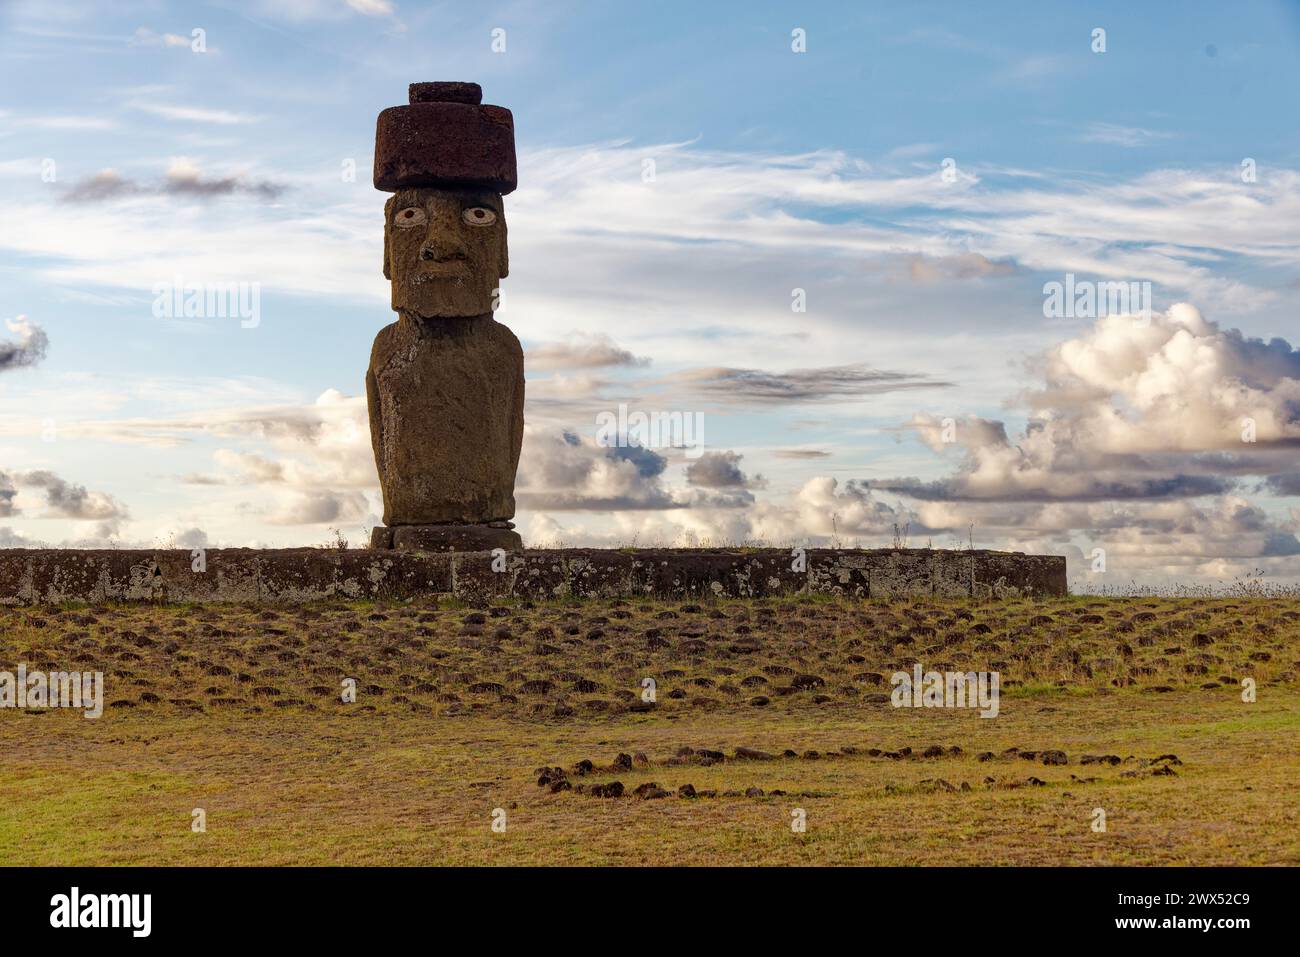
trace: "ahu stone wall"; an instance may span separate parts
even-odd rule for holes
[[[802,593],[824,593],[866,598],[906,596],[1053,596],[1067,593],[1065,557],[977,550],[883,549],[875,550],[809,549],[795,553],[785,549],[572,549],[436,553],[310,549],[119,550],[0,549],[0,605],[78,602],[237,602],[302,603],[336,598],[394,600],[451,595],[465,600],[642,597],[750,597]]]

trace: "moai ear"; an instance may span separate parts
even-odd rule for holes
[[[500,264],[499,273],[499,278],[503,279],[507,278],[509,270],[507,231],[504,214],[500,218],[501,229],[500,232],[500,255],[499,260]]]
[[[386,201],[384,209],[384,220],[383,233],[384,237],[383,258],[383,274],[385,278],[391,281],[391,267],[390,232],[389,225],[392,206],[397,197],[393,196]]]

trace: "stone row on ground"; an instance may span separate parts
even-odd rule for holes
[[[309,548],[293,549],[136,550],[0,549],[0,605],[103,601],[304,603],[334,598],[398,600],[447,594],[464,600],[644,597],[753,597],[813,593],[882,598],[914,595],[995,597],[1064,595],[1067,591],[1065,557],[979,550],[882,549],[876,550],[810,549],[797,554],[785,549],[571,549],[444,553],[411,553]]]

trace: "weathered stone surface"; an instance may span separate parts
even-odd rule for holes
[[[214,549],[202,551],[202,562],[196,562],[194,553],[186,550],[159,550],[151,554],[150,561],[139,564],[148,566],[148,572],[139,579],[153,587],[155,600],[178,601],[256,601],[261,598],[259,561],[262,550],[250,549]]]
[[[931,566],[932,594],[937,597],[954,597],[972,594],[975,562],[973,551],[962,550],[958,551],[935,550],[931,554]]]
[[[384,275],[391,280],[391,306],[398,314],[421,318],[463,318],[490,314],[498,303],[500,280],[508,276],[507,228],[501,195],[488,191],[454,191],[421,189],[401,191],[385,203]]]
[[[481,187],[505,194],[517,188],[517,172],[512,113],[504,107],[481,104],[482,89],[474,83],[411,83],[409,90],[410,105],[392,107],[381,112],[377,119],[374,176],[374,188],[389,192],[412,187],[468,188]]]
[[[521,551],[524,546],[520,537],[506,522],[498,525],[467,525],[455,524],[398,526],[391,528],[380,526],[372,530],[371,549],[378,550],[389,548],[405,551],[441,552],[445,551],[478,552],[502,549],[509,551]]]
[[[932,553],[928,550],[912,550],[884,551],[870,566],[868,575],[869,585],[868,595],[873,598],[889,598],[933,594],[933,574]]]
[[[1064,559],[1053,556],[998,552],[975,552],[983,557],[974,564],[972,580],[972,593],[981,596],[1006,597],[1024,594],[1066,594],[1066,572]]]
[[[869,598],[879,586],[888,595],[933,594],[938,586],[936,571],[950,561],[968,563],[973,576],[967,594],[1007,596],[1066,594],[1064,557],[981,551],[807,550],[807,571],[793,572],[791,555],[786,549],[657,549],[625,550],[571,549],[511,551],[502,565],[491,552],[432,552],[313,549],[212,549],[205,551],[206,571],[196,571],[189,550],[14,550],[0,550],[0,605],[76,601],[162,601],[299,603],[337,598],[400,600],[451,594],[463,600],[644,597],[756,597],[797,593],[829,593]],[[956,595],[947,571],[943,593]]]
[[[384,500],[384,524],[396,530],[377,532],[375,548],[419,549],[521,547],[517,536],[505,531],[401,531],[409,526],[482,525],[514,516],[513,484],[522,442],[524,393],[523,354],[516,336],[491,316],[499,302],[500,281],[508,275],[507,235],[502,196],[517,185],[512,118],[509,110],[481,104],[482,88],[470,82],[412,83],[408,105],[384,110],[378,118],[375,159],[375,187],[396,193],[385,205],[384,275],[391,280],[392,306],[400,318],[377,334],[366,379],[372,441]]]
[[[31,552],[27,550],[0,551],[0,604],[12,604],[25,603],[31,600],[32,592],[31,569]]]
[[[514,481],[522,442],[524,393],[523,352],[515,335],[488,315],[463,319],[415,320],[404,317],[381,331],[376,339],[367,380],[371,434],[384,500],[384,523],[389,526],[454,523],[479,524],[509,519],[515,514]]]
[[[809,580],[813,590],[855,597],[867,597],[870,593],[870,552],[853,552],[833,550],[808,550],[806,554]]]

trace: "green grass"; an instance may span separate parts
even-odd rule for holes
[[[1072,598],[1050,601],[767,602],[524,604],[487,609],[342,603],[310,609],[130,606],[0,610],[0,669],[42,664],[105,670],[111,706],[97,722],[73,713],[0,710],[0,864],[1300,864],[1298,602],[1245,600]],[[961,710],[899,709],[866,699],[913,662],[978,670],[999,661],[1006,688],[996,720]],[[536,768],[573,765],[584,758],[599,769],[570,783],[656,784],[716,791],[714,798],[607,799],[537,786]],[[723,762],[709,766],[671,760],[681,747],[839,752],[835,757]],[[1066,751],[1064,767],[1001,754],[1012,748]],[[657,708],[633,712],[643,676],[657,676]],[[645,753],[649,765],[613,773],[609,767],[618,753]],[[1154,776],[1141,760],[1176,753],[1175,775]],[[354,705],[338,701],[338,676],[355,677],[362,696]],[[824,687],[782,692],[792,673],[818,675]],[[1131,758],[1116,767],[1079,764],[1089,752]],[[1243,703],[1238,681],[1248,675],[1258,682],[1258,701]],[[961,755],[918,756],[932,744],[961,747]],[[907,747],[914,755],[897,761],[864,753]],[[191,810],[207,811],[207,833],[191,832]],[[806,811],[807,832],[790,831],[795,808]],[[885,675],[881,687],[853,680],[864,671]],[[1106,833],[1090,828],[1097,807],[1107,812]],[[490,827],[497,807],[507,814],[504,834]],[[524,691],[536,679],[552,683],[544,694]]]

